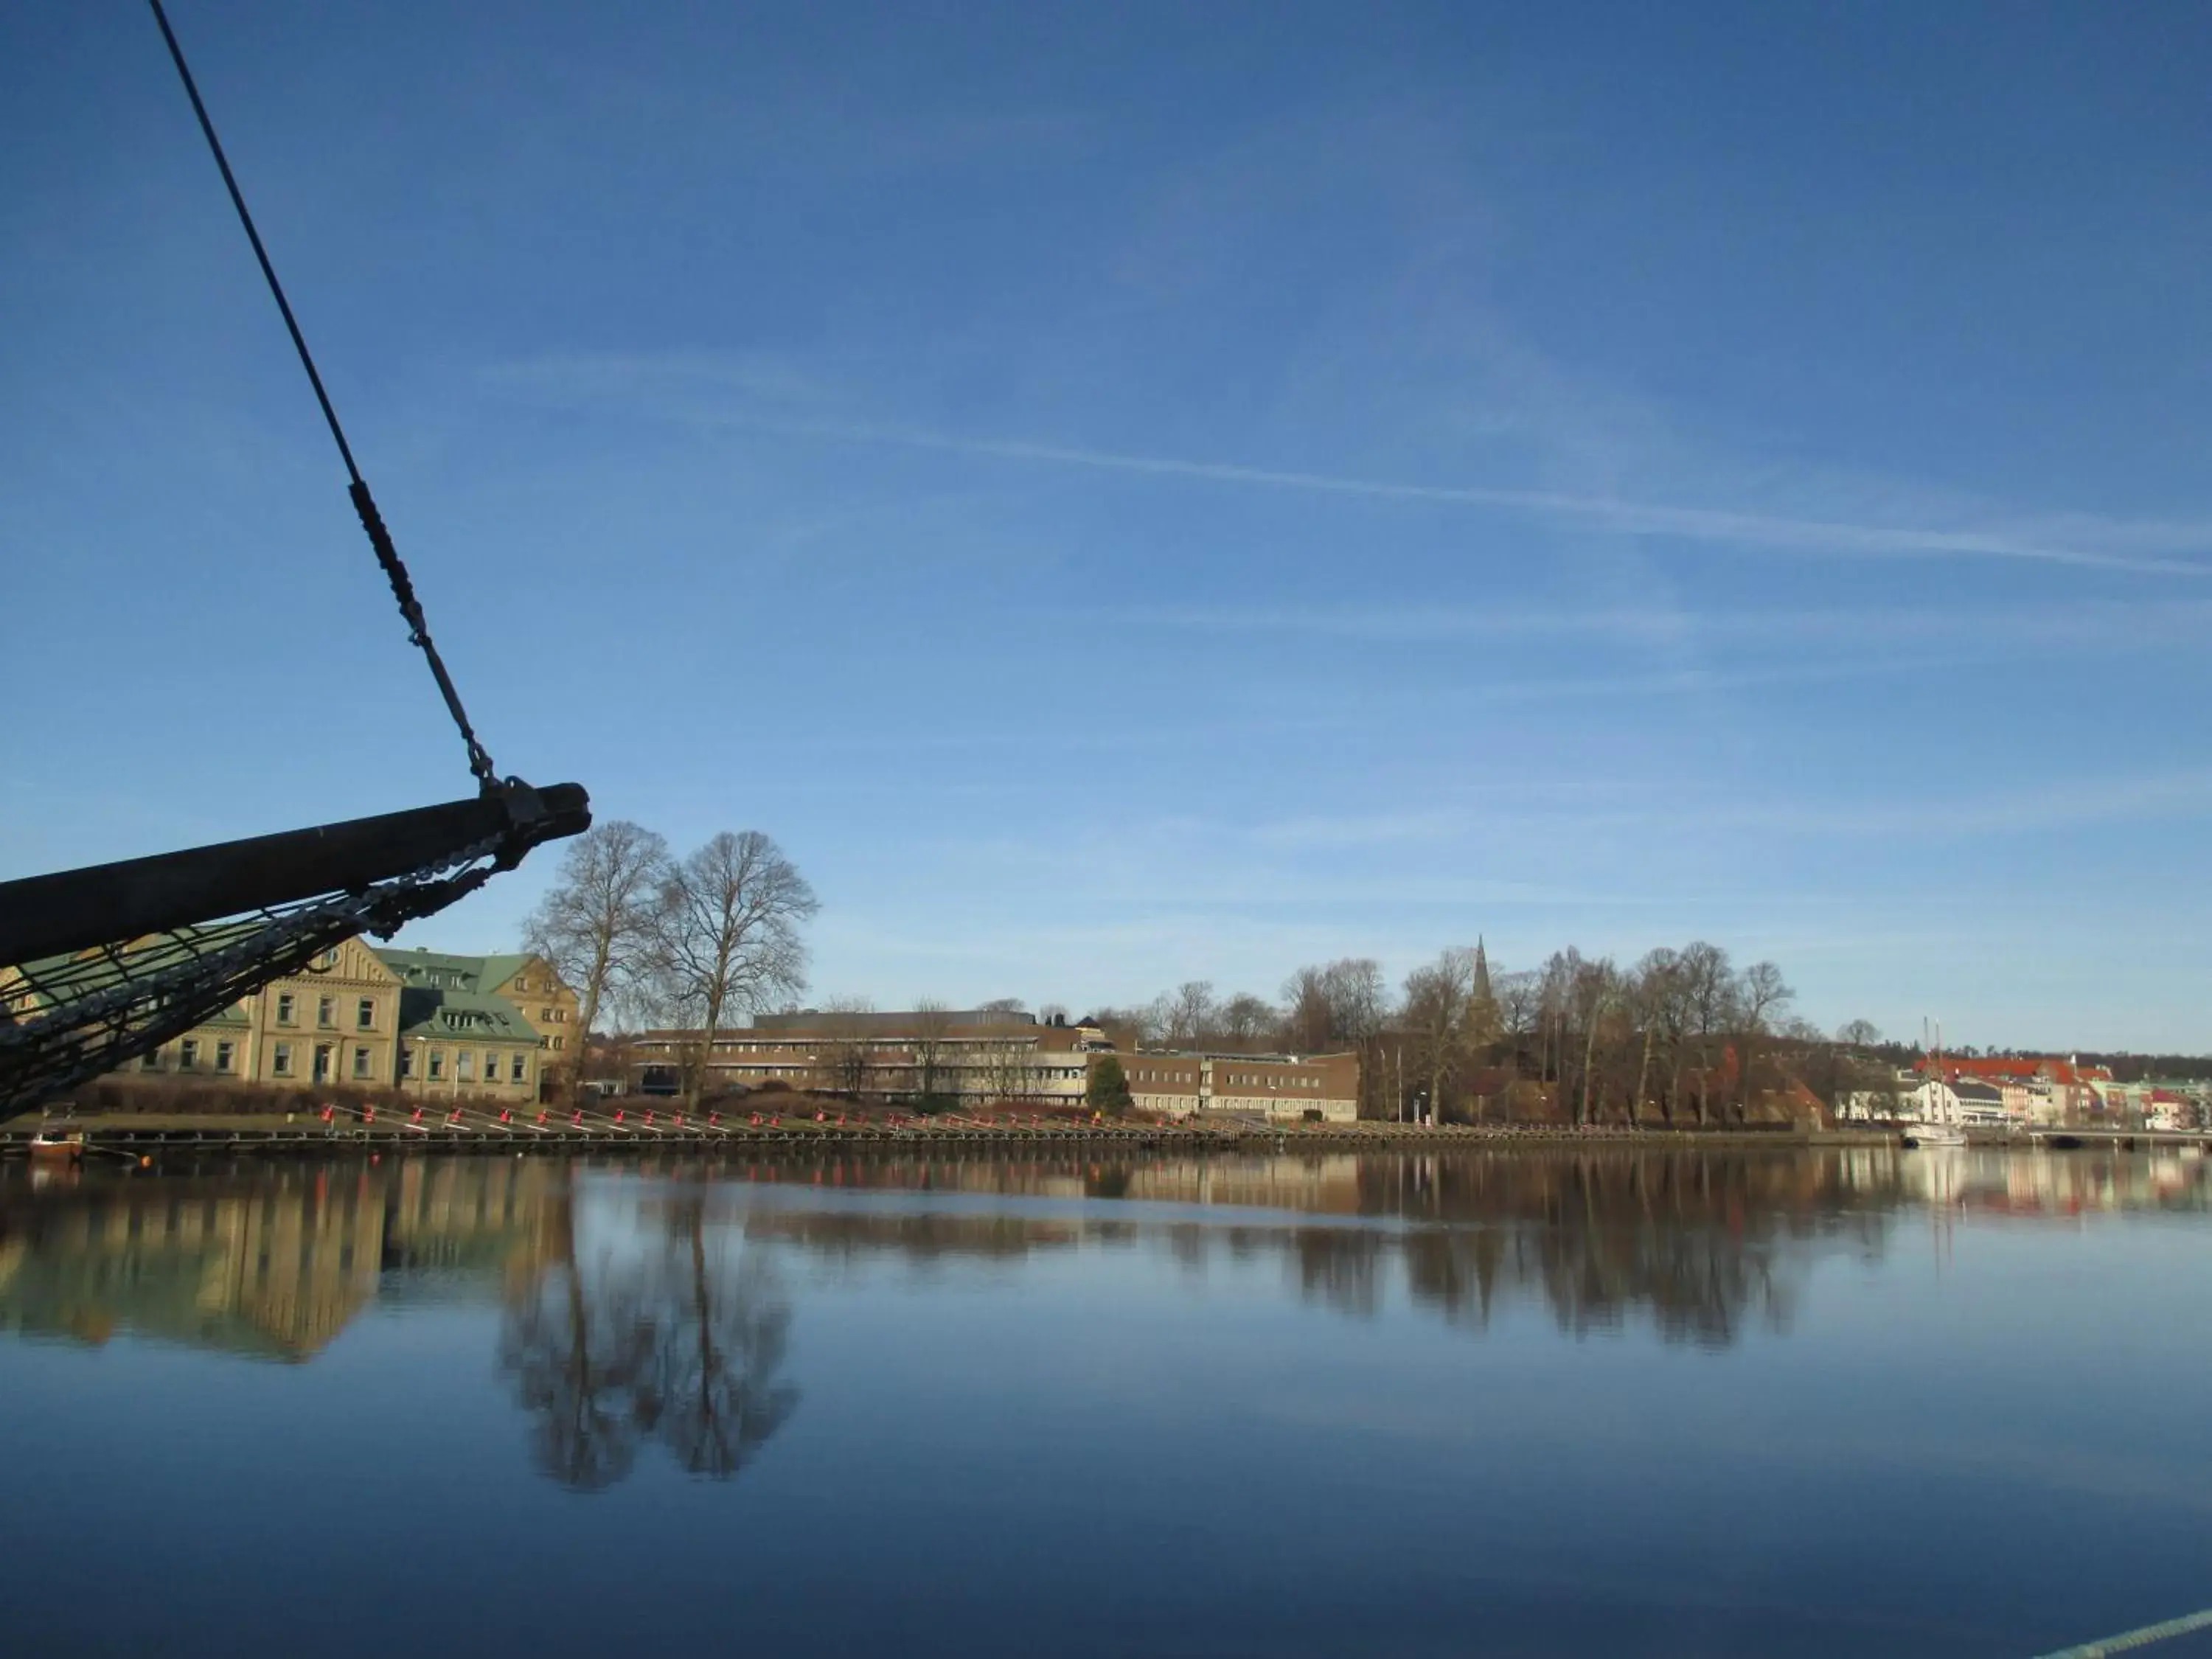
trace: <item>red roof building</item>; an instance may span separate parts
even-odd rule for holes
[[[2109,1067],[2080,1065],[2075,1061],[2045,1056],[2006,1056],[1969,1058],[1945,1055],[1942,1060],[1942,1073],[1947,1082],[1966,1078],[1993,1082],[2009,1079],[2026,1083],[2039,1080],[2069,1088],[2112,1080]],[[1932,1073],[1936,1063],[1933,1056],[1923,1058],[1917,1068],[1924,1074]]]

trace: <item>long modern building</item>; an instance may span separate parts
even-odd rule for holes
[[[1350,1121],[1357,1117],[1360,1080],[1359,1056],[1352,1053],[1311,1056],[1141,1049],[1120,1056],[1135,1102],[1142,1109],[1171,1115],[1215,1112],[1294,1120]]]
[[[993,1011],[809,1012],[758,1016],[750,1026],[717,1032],[708,1054],[702,1032],[667,1030],[646,1032],[634,1041],[635,1066],[645,1091],[675,1091],[693,1068],[702,1069],[705,1092],[776,1085],[882,1101],[915,1101],[932,1097],[963,1108],[1000,1103],[1068,1108],[1083,1104],[1092,1071],[1109,1056],[1120,1063],[1139,1109],[1169,1115],[1231,1112],[1295,1120],[1345,1121],[1357,1116],[1359,1073],[1356,1054],[1310,1056],[1146,1050],[1117,1052],[1101,1026],[1090,1021],[1045,1023],[1029,1014]]]
[[[1041,1023],[1034,1015],[994,1011],[806,1012],[757,1016],[751,1025],[717,1032],[709,1054],[702,1031],[665,1030],[646,1031],[633,1041],[634,1065],[644,1091],[675,1091],[694,1067],[702,1070],[705,1092],[776,1085],[881,1100],[908,1101],[933,1097],[961,1105],[1020,1102],[1060,1107],[1079,1106],[1085,1099],[1090,1056],[1111,1050],[1102,1030],[1088,1024]]]

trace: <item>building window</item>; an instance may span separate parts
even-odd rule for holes
[[[326,1043],[319,1043],[314,1046],[313,1065],[313,1081],[317,1084],[327,1083],[331,1079],[332,1065],[332,1047]]]
[[[319,1028],[327,1029],[334,1025],[335,998],[329,996],[322,996],[318,999],[317,1024]]]
[[[158,1049],[147,1051],[142,1057],[141,1065],[143,1070],[150,1071],[159,1070],[160,1065],[160,1054]]]
[[[326,969],[336,966],[338,953],[337,948],[333,947],[319,953],[313,959],[313,966]]]
[[[367,1080],[371,1075],[371,1051],[367,1046],[357,1046],[353,1049],[352,1076],[356,1079]]]
[[[282,1025],[290,1025],[295,1023],[295,998],[292,994],[280,994],[276,1000],[276,1022]]]
[[[221,1073],[230,1073],[234,1068],[234,1044],[232,1041],[223,1040],[216,1042],[215,1054],[215,1069]]]
[[[372,997],[362,997],[357,1001],[356,1014],[356,1029],[366,1031],[374,1030],[375,1022],[375,1002]]]
[[[556,1050],[562,1050],[564,1046],[564,1038],[556,1035],[551,1040],[551,1046]]]
[[[457,1054],[456,1081],[472,1081],[473,1073],[474,1051],[461,1048]]]
[[[198,1044],[196,1039],[185,1038],[179,1044],[179,1069],[193,1069],[197,1064]]]
[[[398,1062],[398,1077],[403,1080],[411,1077],[413,1071],[413,1056],[411,1051],[403,1047],[399,1052]]]
[[[444,1071],[444,1050],[434,1048],[430,1050],[428,1066],[428,1079],[433,1081],[441,1079]]]
[[[511,1055],[510,1082],[520,1084],[526,1082],[526,1060],[524,1054],[518,1052]]]
[[[290,1077],[293,1073],[293,1060],[292,1044],[279,1042],[273,1046],[272,1073],[278,1077]]]

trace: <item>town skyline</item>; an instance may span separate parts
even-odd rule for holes
[[[1207,982],[1224,1001],[1243,994],[1275,1000],[1303,962],[1273,971],[1261,964],[1237,979],[1192,955],[1189,970],[1150,980],[1136,973],[1056,973],[1050,964],[1021,964],[1009,948],[1010,969],[971,969],[966,979],[950,972],[933,981],[923,975],[880,985],[831,977],[821,965],[821,947],[809,938],[814,963],[806,993],[775,1006],[872,1006],[907,1010],[922,1001],[972,1010],[1012,997],[1030,1011],[1058,1006],[1073,1015],[1148,1004],[1188,982]],[[2158,1040],[2161,1026],[2141,1024],[2136,1040],[2126,1040],[2127,1021],[2095,1031],[2088,1017],[2073,1025],[2062,1018],[2035,1031],[1997,1009],[1975,1014],[1975,998],[1959,994],[1918,1011],[1892,997],[1890,1018],[1854,1006],[1818,1005],[1818,951],[1812,951],[1814,972],[1785,962],[1795,985],[1811,981],[1817,991],[1796,995],[1797,1015],[1831,1034],[1856,1019],[1870,1022],[1887,1041],[1918,1044],[1939,1025],[1948,1044],[1993,1053],[2124,1053],[2212,1055],[2212,1033],[2191,1038],[2189,1024],[2176,1024],[2179,1040]],[[1497,973],[1536,973],[1559,948],[1628,963],[1668,941],[1630,935],[1614,950],[1535,933],[1535,924],[1509,931],[1480,931],[1467,939],[1405,945],[1393,954],[1358,948],[1360,935],[1354,927],[1313,931],[1316,940],[1350,940],[1352,947],[1309,960],[1370,957],[1393,987],[1444,950],[1482,945]],[[500,912],[516,909],[518,891],[533,902],[554,885],[553,866],[547,862],[531,880],[515,878],[502,893],[466,900],[451,915],[404,930],[399,940],[410,948],[456,949],[474,935],[462,926],[501,897]],[[1698,933],[1740,960],[1752,960],[1728,938]],[[944,956],[974,957],[973,942],[955,941]],[[1787,934],[1759,929],[1744,934],[1753,940],[1790,940]],[[827,905],[813,927],[817,937],[837,915]],[[1213,960],[1255,960],[1252,954],[1225,948]],[[523,938],[518,921],[499,940]],[[1944,1012],[1944,1006],[1966,1011],[1963,1018]]]

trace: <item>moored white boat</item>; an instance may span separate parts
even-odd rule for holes
[[[1905,1146],[1916,1147],[1961,1146],[1967,1145],[1964,1129],[1954,1124],[1942,1122],[1929,1122],[1908,1125],[1904,1131],[1903,1139]]]

